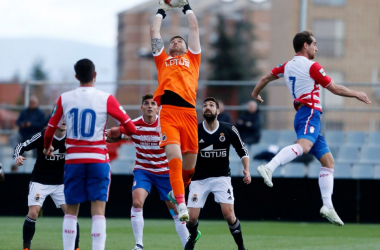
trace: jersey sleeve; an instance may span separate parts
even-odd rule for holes
[[[53,138],[54,134],[63,115],[62,101],[61,96],[60,96],[55,106],[50,119],[48,123],[48,127],[45,132],[44,135],[44,148],[47,149],[52,145]]]
[[[120,122],[120,123],[125,129],[125,134],[129,134],[128,135],[136,133],[135,125],[127,114],[126,112],[113,95],[110,95],[107,100],[107,113]]]
[[[159,69],[164,62],[167,57],[167,55],[165,51],[164,46],[161,51],[157,54],[153,54],[153,56],[157,70]]]
[[[286,66],[287,62],[284,63],[279,65],[271,70],[271,74],[275,76],[276,78],[280,78],[284,76],[285,64]]]
[[[249,157],[248,151],[244,143],[241,139],[240,135],[236,127],[232,125],[231,130],[231,143],[232,145],[235,149],[241,160],[242,159],[246,157]]]
[[[198,68],[200,67],[201,61],[201,50],[196,52],[194,51],[190,48],[189,47],[187,55],[190,59],[191,60],[195,63],[196,63]]]
[[[43,138],[43,132],[36,133],[33,137],[29,139],[24,142],[20,143],[15,147],[13,157],[15,159],[19,156],[21,156],[25,151],[29,151],[38,147],[38,145],[42,144]]]
[[[324,69],[319,63],[315,62],[310,68],[310,76],[315,82],[319,84],[323,87],[325,88],[329,86],[331,84],[332,80],[325,72]]]

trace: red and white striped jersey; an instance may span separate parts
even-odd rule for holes
[[[61,119],[64,118],[67,126],[67,133],[66,146],[67,150],[66,161],[67,164],[87,163],[100,163],[109,162],[104,132],[109,114],[125,126],[130,122],[129,127],[134,128],[131,120],[119,103],[112,95],[96,89],[93,87],[78,87],[77,89],[63,93],[58,100],[48,125],[49,126],[45,134],[45,148],[48,148],[50,144],[50,134],[55,131]]]
[[[157,118],[153,123],[149,124],[144,121],[143,116],[142,116],[132,120],[136,127],[136,133],[131,137],[136,149],[135,169],[142,169],[150,172],[156,174],[169,174],[168,161],[164,149],[159,147],[160,137],[159,133],[157,130],[158,122]]]
[[[296,55],[293,59],[272,69],[271,74],[278,78],[284,77],[288,87],[294,99],[294,106],[297,111],[297,104],[301,103],[313,109],[320,110],[318,111],[322,112],[322,107],[320,101],[320,90],[319,85],[325,88],[329,86],[332,82],[331,78],[327,75],[321,65],[316,62],[312,61],[305,57]]]

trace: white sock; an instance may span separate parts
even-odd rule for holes
[[[184,247],[188,239],[189,235],[189,234],[188,230],[186,226],[186,222],[183,222],[179,221],[178,216],[179,215],[174,215],[173,218],[175,223],[175,227],[178,234],[183,245]]]
[[[94,215],[92,218],[92,228],[91,232],[92,238],[92,250],[103,250],[105,249],[106,235],[106,220],[104,216],[100,215]]]
[[[63,239],[63,249],[66,250],[73,250],[75,246],[75,239],[77,234],[76,229],[77,231],[77,217],[73,215],[68,214],[64,216],[63,225],[62,235]]]
[[[131,222],[136,244],[143,246],[143,233],[144,223],[143,212],[142,208],[136,208],[132,207],[131,210]]]
[[[322,197],[323,203],[326,207],[330,209],[333,208],[332,200],[331,197],[333,192],[334,180],[334,175],[333,177],[334,170],[326,167],[321,167],[320,173],[319,176],[319,185]]]
[[[284,148],[265,166],[269,168],[274,172],[277,167],[281,165],[284,165],[289,162],[301,155],[303,154],[303,150],[301,146],[298,143],[291,145]]]

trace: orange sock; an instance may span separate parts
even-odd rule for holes
[[[174,158],[168,162],[169,168],[169,174],[171,186],[173,190],[176,200],[178,204],[183,203],[185,203],[184,196],[185,193],[184,184],[182,177],[182,162],[179,158]]]
[[[190,183],[195,171],[195,168],[194,168],[190,170],[187,170],[183,169],[182,172],[182,176],[184,184],[184,188],[186,188]]]

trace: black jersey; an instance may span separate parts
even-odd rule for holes
[[[245,157],[249,157],[248,151],[240,137],[238,130],[231,124],[218,121],[218,127],[213,131],[208,131],[205,126],[204,121],[198,125],[198,134],[199,148],[194,176],[193,176],[192,180],[200,180],[212,177],[231,176],[229,164],[229,154],[230,146],[232,145],[241,159]]]
[[[63,184],[63,179],[66,149],[65,143],[66,139],[66,135],[61,138],[57,138],[54,134],[54,139],[52,145],[54,149],[53,154],[55,156],[48,156],[43,154],[44,144],[44,137],[45,129],[35,135],[31,138],[24,142],[17,145],[14,151],[14,159],[21,155],[25,152],[33,149],[37,149],[37,158],[32,172],[32,176],[31,181],[36,182],[47,185],[58,185]]]

